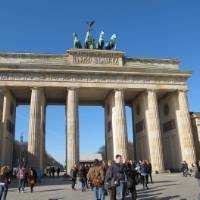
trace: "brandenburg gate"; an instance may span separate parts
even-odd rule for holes
[[[122,154],[125,158],[144,159],[148,160],[152,163],[153,171],[162,171],[172,168],[179,168],[181,161],[185,160],[190,164],[196,162],[196,158],[187,98],[187,80],[191,75],[191,71],[184,71],[180,69],[178,60],[172,59],[136,58],[130,57],[126,57],[123,52],[110,50],[84,49],[73,48],[68,50],[65,54],[44,54],[22,53],[0,53],[0,115],[1,119],[0,124],[0,157],[1,165],[8,165],[12,166],[13,145],[15,136],[15,123],[16,105],[30,104],[30,117],[29,128],[28,149],[30,160],[29,165],[42,169],[46,166],[44,157],[45,149],[45,113],[47,104],[59,104],[66,105],[66,135],[67,145],[66,149],[67,171],[71,169],[72,165],[79,161],[79,124],[78,105],[100,105],[104,107],[105,113],[105,139],[107,159],[114,159],[116,154]],[[125,108],[126,104],[132,108],[134,128],[134,141],[135,155],[128,155],[127,145],[128,141]]]

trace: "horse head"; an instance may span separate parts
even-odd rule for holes
[[[74,41],[74,47],[77,48],[82,48],[81,44],[78,38],[78,34],[75,32],[73,33]]]
[[[117,37],[116,38],[116,34],[113,34],[111,37],[111,41],[115,42]]]
[[[104,32],[102,30],[99,37],[99,41],[105,40],[104,39]]]
[[[78,36],[76,32],[73,32],[73,36],[75,40],[76,37],[78,40]]]

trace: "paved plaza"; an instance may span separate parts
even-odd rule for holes
[[[159,200],[172,200],[176,199],[183,200],[198,200],[198,194],[200,194],[200,188],[197,181],[194,177],[184,177],[180,173],[176,174],[169,174],[155,175],[153,176],[154,182],[153,184],[149,184],[150,190],[143,190],[141,185],[137,185],[138,196],[138,200],[148,200],[152,199]],[[9,191],[7,200],[92,200],[92,192],[90,191],[84,192],[82,193],[79,188],[77,191],[72,191],[70,187],[70,181],[62,177],[58,178],[45,178],[40,185],[36,186],[34,193],[30,193],[29,188],[26,188],[24,193],[18,193],[16,184],[11,185]],[[131,200],[128,196],[125,200]],[[107,196],[106,200],[110,199]],[[77,188],[79,187],[77,184]]]

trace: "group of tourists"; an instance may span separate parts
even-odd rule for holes
[[[71,170],[70,175],[72,179],[72,189],[76,190],[75,185],[76,187],[77,179],[80,183],[82,192],[89,190],[93,191],[94,200],[104,200],[106,195],[109,195],[110,200],[114,200],[119,199],[124,200],[127,195],[131,195],[131,199],[135,200],[137,197],[136,185],[141,183],[144,189],[149,189],[148,184],[150,180],[153,184],[152,175],[152,168],[151,163],[146,160],[135,161],[133,160],[127,160],[123,159],[121,155],[116,155],[115,161],[109,160],[107,162],[103,161],[102,162],[97,159],[96,158],[91,166],[83,164],[73,166]],[[30,187],[30,192],[32,192],[35,185],[39,180],[40,173],[32,168],[32,167],[28,169],[20,166],[17,170],[11,170],[9,166],[4,166],[0,168],[0,200],[6,200],[9,185],[14,174],[18,180],[18,191],[23,194],[25,187]],[[184,176],[191,176],[191,169],[189,169],[187,162],[183,160],[181,168]],[[200,162],[194,165],[194,177],[198,179],[199,184],[200,186]],[[56,171],[59,178],[60,168],[49,168],[49,172],[43,175],[53,176]]]
[[[18,191],[23,193],[25,187],[30,187],[30,191],[33,192],[33,189],[37,181],[37,175],[36,171],[32,168],[27,169],[23,167],[19,167],[19,168],[16,173],[16,176],[18,180]],[[13,177],[13,170],[11,170],[9,166],[3,166],[0,170],[0,200],[5,200],[7,195],[8,190],[8,186],[11,182],[11,180]]]
[[[76,191],[75,185],[78,177],[81,185],[82,192],[92,189],[94,196],[94,200],[105,200],[105,195],[109,194],[111,200],[119,199],[124,200],[126,195],[130,194],[133,200],[137,198],[136,187],[137,183],[142,183],[144,189],[149,189],[148,185],[149,181],[149,176],[152,183],[152,167],[150,162],[143,160],[136,162],[132,160],[127,160],[123,159],[121,155],[116,155],[115,161],[108,160],[107,163],[101,162],[97,159],[94,160],[93,166],[88,168],[83,165],[77,166],[75,164],[71,170],[70,174],[72,178],[72,189]]]
[[[20,167],[17,174],[18,182],[18,191],[23,193],[24,192],[24,188],[29,186],[30,187],[30,191],[33,192],[33,189],[34,187],[37,182],[37,176],[38,178],[36,170],[35,171],[32,167],[27,170],[26,168],[22,167]]]
[[[55,173],[57,173],[58,178],[60,175],[61,170],[60,167],[55,168],[54,166],[50,166],[50,167],[45,168],[45,170],[44,174],[47,176],[51,177],[55,177]]]

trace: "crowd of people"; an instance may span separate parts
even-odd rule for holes
[[[150,179],[153,184],[152,175],[152,167],[150,162],[143,160],[136,162],[132,160],[127,160],[123,159],[121,155],[116,155],[115,161],[108,160],[107,164],[106,162],[101,162],[97,159],[95,159],[93,164],[90,168],[87,166],[82,165],[78,166],[74,165],[71,170],[70,174],[72,178],[72,189],[76,191],[75,185],[78,177],[81,184],[81,188],[82,192],[87,191],[85,190],[89,189],[93,190],[94,200],[105,200],[105,195],[109,194],[111,200],[115,200],[116,198],[124,200],[127,194],[131,194],[133,200],[137,198],[136,186],[139,182],[143,185],[143,189],[149,189],[148,184]]]
[[[35,184],[41,182],[42,176],[47,176],[54,177],[56,172],[58,177],[60,176],[60,171],[61,171],[60,167],[55,168],[54,166],[47,167],[44,171],[44,173],[40,170],[39,169],[35,170],[33,167],[27,168],[26,168],[22,166],[18,168],[10,169],[10,167],[8,166],[4,166],[0,168],[0,200],[6,200],[8,189],[9,184],[10,184],[12,179],[17,179],[18,183],[18,191],[23,194],[25,187],[30,187],[30,191],[32,194]]]
[[[93,192],[94,200],[104,200],[106,195],[109,195],[110,199],[111,200],[119,199],[124,200],[127,195],[129,194],[133,200],[137,198],[136,184],[142,184],[143,188],[149,190],[149,182],[153,183],[152,176],[152,168],[151,163],[146,160],[135,161],[133,160],[127,160],[123,159],[121,155],[116,155],[115,160],[102,161],[95,159],[92,165],[79,164],[79,166],[75,165],[72,167],[70,174],[72,181],[72,189],[77,190],[76,186],[77,178],[80,183],[82,192],[90,190],[94,191]],[[30,192],[33,192],[34,187],[40,180],[42,176],[47,176],[54,177],[56,172],[59,178],[61,169],[58,167],[56,168],[52,166],[45,169],[43,174],[40,170],[36,170],[31,167],[29,169],[22,167],[17,168],[19,169],[11,170],[9,166],[4,166],[0,168],[0,200],[6,200],[9,185],[13,176],[17,178],[18,182],[18,192],[23,193],[25,187],[30,187]],[[188,165],[186,161],[183,161],[181,165],[181,169],[184,177],[191,176],[192,170]],[[199,179],[199,186],[200,184],[200,162],[192,166],[195,178]]]
[[[46,168],[45,169],[44,175],[45,174],[47,176],[51,177],[55,177],[55,173],[57,173],[58,178],[60,175],[61,170],[60,167],[55,168],[54,166],[50,166]]]

